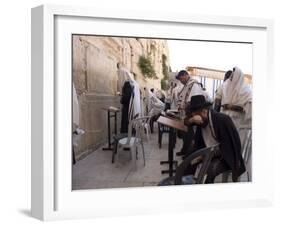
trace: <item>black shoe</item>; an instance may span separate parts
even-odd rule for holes
[[[130,151],[132,149],[125,147],[122,149],[125,151]]]

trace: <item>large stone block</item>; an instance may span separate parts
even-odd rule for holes
[[[120,107],[119,101],[120,103],[119,97],[113,96],[109,96],[99,95],[88,93],[84,97],[80,102],[81,113],[80,122],[80,126],[85,130],[85,134],[82,137],[79,148],[76,154],[79,156],[83,157],[83,152],[88,151],[86,152],[93,151],[107,142],[107,111],[102,109],[111,106]],[[120,131],[120,113],[117,113],[117,131]],[[114,132],[114,122],[113,117],[110,121],[110,125],[112,133]]]
[[[98,94],[111,95],[115,95],[117,91],[117,61],[114,57],[106,55],[102,50],[95,47],[91,45],[87,49],[87,68],[88,90],[89,92],[93,92]]]

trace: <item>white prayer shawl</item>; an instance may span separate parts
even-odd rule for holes
[[[117,74],[118,74],[117,87],[117,92],[118,92],[122,93],[122,89],[124,84],[126,81],[130,81],[131,80],[130,77],[130,73],[127,69],[122,67],[123,68],[118,69]]]
[[[215,93],[215,99],[220,99],[221,101],[222,97],[222,89],[224,88],[222,88],[224,84],[223,82],[217,89]]]
[[[235,67],[234,71],[231,77],[223,83],[222,88],[222,105],[226,104],[230,104],[239,106],[244,108],[247,102],[252,102],[252,93],[248,85],[245,84],[244,79],[244,75],[242,71],[237,67]]]
[[[139,85],[134,79],[133,75],[129,72],[128,73],[128,79],[133,87],[133,98],[130,99],[134,102],[132,104],[133,110],[132,108],[133,117],[138,114],[140,117],[141,115],[141,98]]]
[[[180,107],[182,109],[186,109],[187,104],[190,102],[192,96],[199,95],[204,95],[206,99],[206,101],[211,102],[212,100],[210,96],[208,94],[195,79],[190,78],[187,83],[187,84],[183,86],[183,88],[179,91],[178,96],[178,107]]]
[[[148,113],[149,116],[152,116],[160,114],[164,109],[165,107],[165,105],[153,92],[152,95],[150,99],[151,103],[151,107]]]
[[[183,85],[181,84],[177,86],[172,90],[171,101],[171,110],[178,110],[178,100],[179,102],[178,98],[179,98],[178,96],[181,89],[182,91]]]
[[[79,128],[79,105],[77,95],[76,90],[74,86],[74,83],[73,86],[73,93],[72,91],[73,95],[73,122],[77,128],[78,126]]]
[[[222,113],[229,115],[239,132],[240,138],[242,142],[245,140],[245,128],[251,129],[252,109],[252,93],[250,89],[244,82],[244,75],[242,71],[236,66],[233,74],[229,79],[222,84],[222,97],[221,101],[222,105],[226,104],[230,104],[239,106],[243,108],[244,112],[239,112],[230,110],[226,110],[222,108]]]
[[[149,89],[150,88],[146,87],[145,96],[145,103],[146,113],[147,115],[150,111],[152,107],[151,103],[152,105],[151,101],[153,94]]]
[[[135,80],[133,84],[134,86],[134,99],[133,104],[134,108],[133,113],[134,111],[134,117],[136,114],[140,114],[138,115],[141,116],[141,101],[140,90],[139,85]]]
[[[172,93],[173,89],[171,86],[167,91],[165,101],[166,103],[170,103],[171,105]]]
[[[165,106],[165,104],[153,93],[152,93],[148,87],[146,87],[145,98],[145,106],[147,111],[146,112],[147,115],[151,116],[156,115],[160,113],[164,110]]]
[[[156,94],[155,94],[157,98],[161,100],[162,98],[166,99],[166,95],[165,94],[162,90],[160,90],[156,91]]]
[[[145,105],[146,107],[145,100],[145,93],[144,92],[140,92],[140,94],[141,98],[140,96],[141,102],[141,116],[145,116],[146,114]]]
[[[79,128],[79,113],[80,109],[79,108],[79,104],[75,87],[74,88],[74,84],[73,83],[73,88],[72,92],[73,98],[72,96],[73,102],[73,125],[72,130],[73,128],[72,139],[74,149],[76,149],[78,147],[81,137],[85,132],[84,130]],[[76,133],[73,132],[75,131]]]

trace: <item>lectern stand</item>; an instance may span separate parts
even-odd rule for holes
[[[175,119],[168,117],[160,116],[157,121],[159,123],[168,127],[169,127],[169,135],[168,154],[168,161],[161,161],[160,164],[164,164],[167,163],[169,164],[169,168],[170,169],[161,171],[163,173],[161,174],[168,173],[169,173],[169,177],[171,177],[173,176],[173,172],[175,172],[174,165],[174,164],[177,165],[177,161],[174,161],[174,155],[173,151],[175,146],[177,134],[176,133],[177,129],[178,130],[182,131],[187,132],[187,128],[181,120]]]
[[[108,147],[103,148],[103,150],[112,150],[114,149],[110,146],[112,146],[111,137],[111,122],[110,124],[111,120],[109,119],[114,118],[114,133],[116,136],[117,132],[117,113],[120,112],[120,109],[116,108],[111,106],[112,107],[107,108],[103,108],[101,109],[107,111],[108,134]]]

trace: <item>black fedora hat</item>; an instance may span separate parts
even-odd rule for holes
[[[187,111],[190,113],[200,110],[204,108],[206,108],[212,105],[212,103],[208,102],[206,102],[205,96],[201,95],[194,95],[196,96],[192,96],[191,99],[189,106],[187,107]]]

